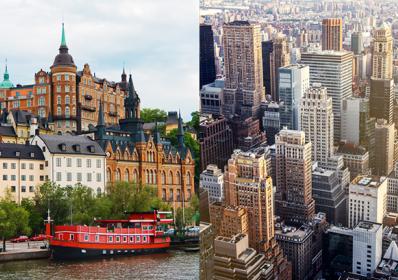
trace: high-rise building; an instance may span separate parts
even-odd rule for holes
[[[353,236],[353,253],[352,272],[363,276],[367,276],[370,274],[372,274],[377,267],[381,259],[382,255],[382,224],[373,222],[361,221],[355,227],[352,232]]]
[[[375,79],[388,80],[392,79],[393,64],[393,40],[391,30],[391,28],[388,24],[384,23],[382,25],[374,30],[374,39],[372,43],[372,78]]]
[[[327,221],[332,224],[337,224],[346,225],[346,202],[345,193],[339,181],[337,171],[331,170],[327,170],[320,168],[315,168],[312,173],[312,191],[313,197],[315,201],[315,209],[317,213],[321,212],[326,214]]]
[[[348,226],[352,228],[356,226],[361,221],[367,221],[377,223],[382,223],[384,215],[386,214],[387,202],[387,181],[385,177],[362,175],[358,175],[350,184],[349,188],[348,207],[349,208],[348,215]]]
[[[309,65],[310,69],[310,83],[320,83],[322,86],[327,88],[327,94],[332,98],[334,121],[334,141],[338,143],[341,136],[341,113],[343,100],[348,99],[352,94],[352,53],[343,51],[320,51],[316,52],[302,53],[301,62],[303,64]]]
[[[287,222],[298,223],[303,223],[309,220],[315,213],[315,203],[312,197],[312,171],[311,148],[311,143],[305,143],[305,132],[283,129],[276,135],[276,184],[277,186],[275,204],[275,213]]]
[[[388,176],[394,168],[394,155],[395,135],[395,131],[394,124],[388,124],[386,120],[382,119],[378,119],[376,123],[375,130],[375,149],[374,162],[371,162],[372,174],[383,176]]]
[[[214,239],[215,237],[214,230],[211,224],[202,222],[200,224],[200,229],[199,233],[200,239],[200,280],[211,280],[213,276],[213,270],[214,264],[213,260],[214,256]]]
[[[350,180],[354,179],[357,175],[362,174],[370,174],[369,161],[369,153],[364,147],[354,144],[346,142],[341,142],[336,153],[336,155],[342,156],[344,161],[344,165],[349,168],[350,174]]]
[[[210,203],[217,202],[222,202],[224,197],[223,198],[224,192],[224,187],[223,174],[221,169],[220,169],[215,165],[210,164],[207,167],[200,175],[200,188],[205,189],[208,193],[208,198]]]
[[[363,36],[362,32],[358,31],[357,32],[353,32],[351,35],[351,50],[354,54],[355,55],[359,55],[363,52],[364,48],[363,43]]]
[[[271,89],[271,57],[273,50],[273,43],[270,39],[269,41],[263,41],[262,44],[262,54],[263,74],[263,82],[265,89],[265,94],[267,95],[271,95],[272,90]]]
[[[280,130],[281,125],[280,124],[280,107],[278,103],[275,102],[265,103],[264,114],[262,120],[263,129],[265,132],[268,146],[269,145],[274,145],[275,143],[275,136]]]
[[[370,83],[370,90],[371,90],[369,98],[370,104],[370,117],[373,117],[377,119],[385,119],[389,124],[393,123],[393,112],[394,90],[394,83],[393,79],[379,79],[371,78]]]
[[[200,24],[200,90],[202,86],[213,82],[216,78],[215,60],[214,49],[214,41],[212,27],[211,25]]]
[[[213,225],[216,236],[232,237],[237,234],[249,234],[249,222],[248,213],[247,209],[239,206],[226,206],[221,203],[217,202],[210,205],[210,221]]]
[[[266,136],[264,132],[260,130],[260,119],[255,119],[250,117],[243,119],[239,117],[235,117],[230,120],[229,124],[230,124],[233,132],[233,136],[234,148],[239,149],[246,151],[253,149],[259,146],[266,141]]]
[[[209,164],[215,164],[222,170],[227,163],[230,157],[233,150],[233,138],[232,131],[227,123],[226,119],[222,116],[201,115],[200,119],[199,132],[199,139],[201,157],[200,168],[201,171],[205,170]]]
[[[200,114],[206,114],[221,115],[222,113],[223,87],[224,89],[224,79],[216,79],[215,81],[209,84],[206,84],[201,87],[200,94]]]
[[[224,53],[225,75],[224,102],[223,103],[223,114],[228,118],[237,114],[243,117],[258,117],[261,102],[265,97],[263,82],[262,55],[260,25],[250,23],[246,21],[234,21],[223,26],[223,39]]]
[[[326,19],[323,19],[322,24],[322,50],[331,50],[340,51],[343,49],[342,46],[343,37],[342,26],[343,23],[341,18],[330,18]]]
[[[305,131],[306,142],[312,142],[312,161],[327,162],[328,158],[333,155],[333,145],[334,141],[333,122],[334,122],[332,104],[332,98],[327,95],[327,89],[319,84],[313,84],[305,93],[303,98],[301,99],[300,110],[300,126],[299,130]]]
[[[279,35],[273,39],[273,50],[270,57],[271,81],[271,92],[272,100],[278,102],[279,100],[279,73],[278,68],[290,65],[290,52],[289,47],[286,36],[281,34],[277,34]]]
[[[279,85],[280,119],[281,127],[285,126],[289,129],[298,130],[299,128],[299,107],[301,103],[301,100],[304,96],[306,91],[309,87],[309,67],[305,65],[296,64],[294,65],[285,66],[279,68]]]

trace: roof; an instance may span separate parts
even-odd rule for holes
[[[12,158],[21,159],[40,160],[44,160],[44,156],[42,151],[39,147],[35,145],[25,144],[1,143],[0,143],[0,158]]]
[[[398,261],[398,247],[395,241],[392,241],[389,246],[386,252],[385,253],[383,258],[386,259],[395,260],[393,261]]]
[[[11,126],[1,126],[0,124],[0,136],[10,136],[15,137],[17,136],[15,132],[13,127]]]
[[[39,138],[41,138],[51,153],[72,154],[80,154],[93,155],[104,156],[105,154],[103,150],[99,144],[95,141],[90,138],[91,137],[80,135],[40,135]],[[64,144],[64,149],[62,148]]]

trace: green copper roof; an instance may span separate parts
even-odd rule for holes
[[[62,23],[62,33],[61,42],[61,46],[67,47],[66,46],[65,32],[64,30],[64,23]]]
[[[7,65],[6,63],[4,75],[3,74],[4,79],[3,77],[3,82],[0,83],[0,88],[10,88],[14,86],[10,80],[9,79],[9,75]]]

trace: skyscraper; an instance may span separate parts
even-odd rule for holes
[[[388,176],[394,168],[394,145],[395,131],[394,124],[389,124],[386,120],[382,119],[378,119],[376,123],[375,130],[375,151],[374,162],[371,162],[372,174],[383,176]]]
[[[216,78],[215,62],[214,49],[214,41],[212,27],[211,25],[200,24],[200,90],[202,86],[213,82]]]
[[[223,40],[224,51],[225,73],[226,81],[225,79],[224,97],[223,112],[226,117],[230,118],[236,114],[243,118],[252,117],[258,117],[261,102],[265,97],[263,82],[262,55],[260,24],[253,24],[246,21],[234,21],[223,26],[224,35]]]
[[[333,126],[333,121],[332,98],[327,95],[327,89],[319,84],[313,84],[305,93],[305,94],[301,101],[300,108],[300,130],[305,131],[306,142],[312,142],[312,160],[324,163],[333,155],[333,145],[334,141]]]
[[[342,49],[342,19],[340,18],[330,18],[328,19],[323,19],[322,24],[322,50],[330,50],[341,51]]]
[[[354,55],[358,55],[362,53],[364,48],[363,45],[363,37],[362,32],[358,31],[359,32],[353,32],[351,36],[351,49],[354,54]]]
[[[309,86],[309,67],[305,65],[296,64],[279,68],[279,86],[280,116],[281,127],[285,126],[289,129],[298,130],[299,126],[299,107],[301,100]]]
[[[270,57],[270,62],[271,76],[270,74],[271,82],[271,92],[266,94],[271,94],[273,100],[277,102],[279,101],[279,73],[278,69],[285,66],[290,65],[290,52],[289,47],[286,36],[281,34],[277,34],[279,35],[273,39],[273,50]]]
[[[262,53],[263,73],[263,82],[265,89],[265,94],[267,95],[271,95],[271,57],[273,50],[273,43],[270,39],[269,41],[263,41],[262,44]]]
[[[311,148],[311,143],[305,143],[305,133],[301,131],[282,129],[276,137],[276,169],[277,187],[275,199],[275,213],[287,222],[301,224],[309,220],[315,213],[315,203],[312,197],[312,171]]]
[[[302,53],[301,63],[309,65],[310,69],[310,83],[320,83],[322,86],[327,88],[328,96],[332,97],[334,121],[334,141],[339,142],[341,135],[341,115],[342,101],[352,96],[352,53],[344,51],[321,51],[317,52]]]

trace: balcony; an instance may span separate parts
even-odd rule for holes
[[[92,95],[87,94],[83,96],[85,97],[84,98],[87,100],[92,100]]]
[[[109,114],[108,112],[109,116],[116,117],[118,116],[118,113],[116,112],[109,112]]]
[[[94,112],[96,111],[96,107],[87,105],[81,105],[82,110],[91,111],[89,112]]]
[[[61,115],[54,115],[53,117],[54,121],[63,120],[77,120],[77,117],[75,116],[67,116],[63,114]]]

